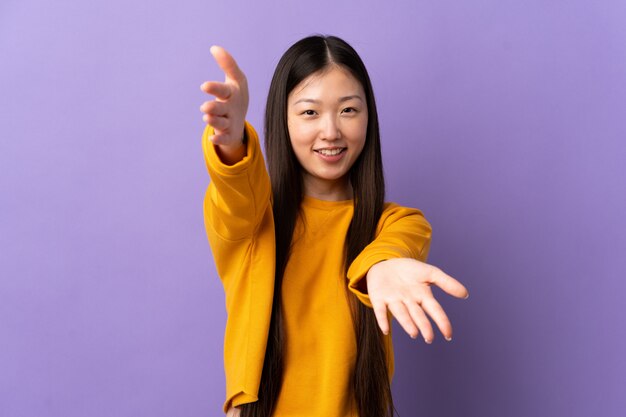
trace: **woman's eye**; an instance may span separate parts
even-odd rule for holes
[[[302,114],[309,116],[315,115],[315,111],[311,110],[305,110]]]
[[[355,113],[356,111],[357,110],[351,107],[348,108],[346,108],[342,111],[345,113]]]

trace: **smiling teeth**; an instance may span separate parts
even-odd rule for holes
[[[332,156],[337,155],[343,151],[343,148],[340,148],[336,149],[331,149],[333,150],[327,149],[321,149],[317,151],[320,153],[326,156]]]

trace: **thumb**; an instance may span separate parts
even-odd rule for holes
[[[224,72],[226,76],[230,78],[238,81],[243,78],[243,73],[240,69],[233,57],[223,48],[215,45],[210,48],[210,51],[217,63]]]

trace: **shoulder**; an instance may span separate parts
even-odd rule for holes
[[[398,218],[405,217],[409,216],[420,217],[426,220],[426,218],[422,210],[415,208],[410,207],[402,206],[394,202],[385,202],[383,207],[383,211],[380,218],[381,221],[384,221],[390,218]]]
[[[394,202],[386,202],[383,207],[383,211],[378,222],[377,233],[379,233],[386,228],[399,222],[407,227],[416,227],[420,229],[431,231],[431,226],[421,209],[402,206]]]

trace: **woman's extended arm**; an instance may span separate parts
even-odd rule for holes
[[[224,339],[224,367],[226,379],[226,397],[222,410],[230,416],[239,416],[239,410],[231,406],[255,401],[259,388],[271,314],[274,285],[275,242],[271,203],[271,187],[256,131],[245,119],[248,103],[247,83],[244,75],[230,55],[223,48],[213,47],[211,52],[226,75],[225,83],[210,81],[201,84],[202,91],[214,95],[217,99],[203,103],[200,108],[207,123],[202,138],[202,147],[207,170],[211,178],[204,199],[204,223],[218,273],[224,288],[227,317]]]
[[[380,220],[376,237],[359,255],[351,265],[348,271],[349,287],[363,303],[373,308],[380,328],[386,335],[389,331],[389,325],[387,311],[391,312],[409,335],[414,338],[421,332],[426,342],[430,343],[434,336],[430,323],[424,313],[429,313],[447,340],[452,337],[452,328],[446,314],[431,293],[430,286],[437,285],[450,294],[463,299],[468,293],[464,286],[435,267],[425,263],[429,251],[432,229],[420,210],[398,206],[392,203],[387,206]]]

